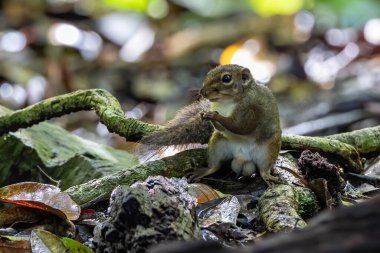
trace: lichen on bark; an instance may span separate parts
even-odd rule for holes
[[[266,190],[259,200],[259,215],[266,228],[269,232],[275,232],[290,231],[296,228],[302,228],[306,226],[304,219],[312,216],[318,209],[316,198],[313,192],[306,188],[280,184],[272,186]]]

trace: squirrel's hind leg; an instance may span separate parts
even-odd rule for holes
[[[260,175],[265,182],[270,186],[276,184],[282,184],[285,182],[283,182],[278,178],[272,175],[271,174],[272,169],[267,169],[265,170],[260,170]]]
[[[202,178],[211,174],[212,174],[220,169],[222,161],[224,161],[232,158],[232,154],[230,148],[228,140],[216,130],[211,137],[208,144],[208,168],[201,168],[194,170],[188,178],[192,182],[198,182]]]

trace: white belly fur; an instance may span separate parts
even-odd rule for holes
[[[268,161],[267,153],[268,155],[267,148],[268,148],[266,144],[258,144],[252,141],[250,142],[243,142],[233,143],[229,142],[229,148],[232,153],[233,159],[238,161],[244,165],[237,168],[233,168],[236,173],[245,176],[249,176],[256,172],[254,170],[266,169],[266,164]]]
[[[213,150],[217,151],[210,156],[210,165],[213,166],[220,164],[224,160],[232,159],[231,167],[234,172],[240,175],[247,176],[251,176],[257,170],[266,170],[269,164],[268,149],[268,143],[262,143],[258,144],[249,137],[244,140],[239,140],[235,139],[232,141],[224,138],[219,141],[215,144],[220,147]]]

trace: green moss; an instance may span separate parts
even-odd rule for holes
[[[301,187],[294,187],[294,191],[296,192],[297,196],[297,213],[304,219],[308,219],[312,217],[319,209],[319,208],[317,204],[316,196],[314,194],[310,189]]]
[[[138,161],[135,155],[85,140],[71,134],[59,127],[46,123],[41,123],[30,128],[18,131],[9,135],[5,135],[0,138],[0,183],[1,185],[27,180],[41,181],[47,179],[40,175],[37,166],[40,166],[48,175],[57,180],[61,180],[61,188],[65,189],[71,186],[87,182],[92,179],[98,178],[124,169],[136,165]],[[7,110],[0,108],[0,112],[7,112]]]
[[[302,228],[306,226],[306,222],[302,219],[304,213],[311,213],[315,212],[316,202],[314,195],[310,190],[300,187],[295,187],[288,185],[275,185],[267,189],[260,199],[259,204],[259,214],[264,223],[267,230],[273,232],[289,231],[298,228]]]

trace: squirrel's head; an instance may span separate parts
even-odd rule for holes
[[[200,94],[211,101],[219,101],[225,99],[230,99],[239,98],[245,91],[247,89],[254,85],[253,78],[250,72],[247,68],[238,65],[232,64],[226,65],[221,65],[209,71],[203,83],[203,86],[200,91]]]

